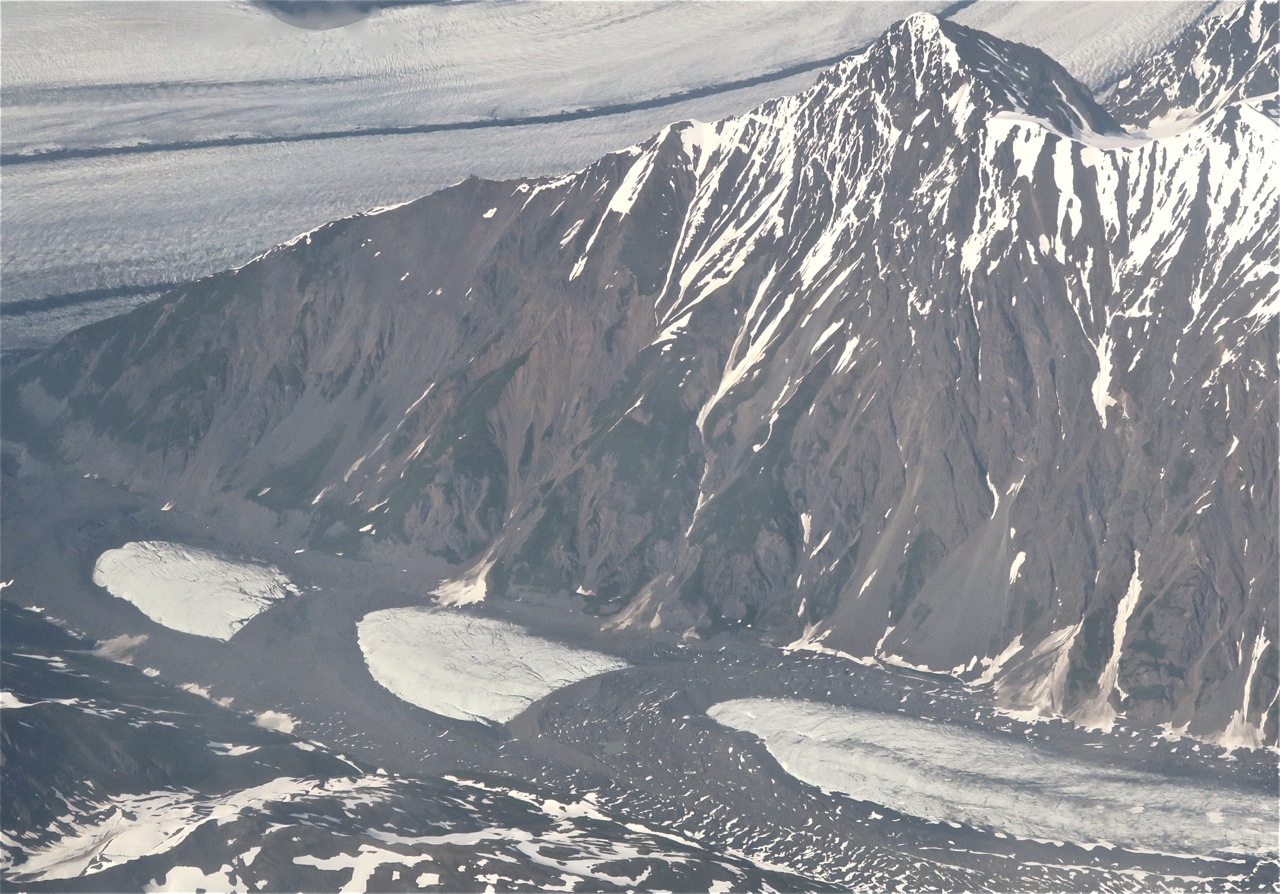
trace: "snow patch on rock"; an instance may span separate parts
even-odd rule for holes
[[[91,875],[146,857],[170,852],[206,823],[222,824],[238,818],[242,813],[263,811],[268,804],[291,803],[313,799],[339,799],[346,803],[386,789],[388,781],[369,776],[322,781],[282,777],[257,786],[210,797],[187,791],[166,789],[139,794],[122,794],[98,803],[59,827],[62,834],[53,842],[29,851],[23,846],[27,859],[11,870],[14,882],[48,882]],[[163,881],[153,881],[152,890],[193,890],[197,880],[189,867],[175,867]],[[224,881],[213,887],[226,890]]]
[[[274,730],[286,734],[292,734],[296,724],[296,720],[286,713],[273,710],[269,710],[257,715],[253,725],[263,728]]]
[[[482,602],[487,594],[486,576],[494,563],[491,559],[479,563],[471,570],[458,579],[442,583],[433,593],[437,598],[442,606],[461,606]]]

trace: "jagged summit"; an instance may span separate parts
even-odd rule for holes
[[[925,12],[917,12],[903,19],[888,30],[898,29],[904,30],[920,37],[931,37],[938,34],[941,30],[941,21],[936,15]]]
[[[856,91],[862,87],[877,92],[892,104],[895,98],[908,100],[921,110],[931,106],[947,115],[964,132],[973,132],[990,116],[1004,111],[1040,117],[1065,133],[1120,134],[1121,130],[1111,117],[1067,71],[1040,50],[999,39],[927,13],[916,13],[897,22],[866,50],[839,63],[820,82],[813,95],[822,97],[824,84]]]

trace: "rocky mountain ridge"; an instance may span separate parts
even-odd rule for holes
[[[131,314],[77,332],[6,380],[5,434],[74,467],[165,499],[270,514],[315,547],[373,559],[405,542],[468,566],[440,598],[457,603],[536,590],[566,593],[610,624],[706,636],[729,630],[785,645],[944,671],[994,686],[1009,707],[1107,727],[1118,713],[1242,746],[1276,742],[1276,266],[1276,124],[1247,89],[1178,132],[1155,138],[1132,135],[1044,54],[925,15],[911,16],[804,92],[719,123],[683,122],[570,176],[503,183],[470,180],[412,204],[333,223]],[[1275,54],[1271,29],[1236,28],[1232,54]],[[1114,93],[1122,117],[1157,114]],[[1240,16],[1272,17],[1275,9],[1255,4]]]
[[[1274,106],[1280,86],[1280,50],[1277,43],[1277,16],[1275,8],[1262,3],[1247,3],[1224,15],[1208,17],[1175,44],[1137,66],[1108,90],[1104,102],[1115,118],[1128,128],[1157,134],[1185,129],[1192,121],[1232,103],[1254,101]]]

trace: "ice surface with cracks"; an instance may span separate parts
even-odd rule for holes
[[[707,711],[720,724],[757,735],[786,771],[810,785],[934,821],[954,821],[1030,839],[1087,844],[1107,843],[1134,850],[1180,854],[1243,853],[1271,856],[1277,854],[1275,798],[1114,767],[1101,768],[1079,760],[1052,755],[1028,744],[957,725],[795,700],[755,698],[720,703]]]
[[[417,198],[472,174],[500,178],[575,168],[683,118],[717,119],[813,84],[817,62],[859,50],[905,13],[898,3],[584,4],[425,4],[385,9],[346,27],[314,31],[295,27],[248,3],[193,4],[16,4],[6,10],[2,47],[5,60],[4,152],[27,154],[53,149],[125,146],[145,141],[175,147],[170,151],[41,162],[6,169],[5,303],[128,285],[137,293],[24,312],[8,321],[7,348],[43,345],[74,327],[128,310],[172,284],[230,267],[320,222]],[[1095,89],[1164,45],[1210,9],[1197,4],[1088,2],[1073,4],[979,4],[955,11],[954,21],[1045,50]],[[525,126],[335,138],[309,142],[185,149],[186,143],[248,134],[287,135],[556,114],[568,109],[610,110],[600,117]],[[614,105],[685,95],[653,108],[612,111]],[[914,7],[943,13],[949,4],[932,2]]]
[[[224,640],[230,639],[242,626],[277,600],[302,592],[275,566],[238,561],[210,551],[181,544],[156,541],[136,541],[102,553],[95,565],[92,582],[134,605],[155,622],[177,631]]]
[[[414,606],[372,612],[358,623],[359,644],[373,679],[399,698],[437,714],[463,720],[506,722],[549,693],[585,678],[624,668],[627,662],[596,652],[573,648],[529,634],[513,623]]]

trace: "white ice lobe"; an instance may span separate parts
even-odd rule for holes
[[[372,677],[397,697],[434,713],[462,720],[506,722],[549,693],[586,678],[626,667],[628,663],[605,654],[568,647],[530,634],[515,625],[502,621],[415,606],[377,611],[365,616],[358,624],[359,643]]]
[[[1083,844],[1109,843],[1132,849],[1183,854],[1236,853],[1275,855],[1275,799],[1111,766],[1105,773],[1084,761],[1050,755],[1027,744],[959,726],[795,700],[745,699],[716,704],[707,713],[723,725],[756,734],[787,772],[812,785],[923,818],[957,822],[1027,838]],[[1221,814],[1223,823],[1209,821],[1209,814]]]
[[[95,565],[92,581],[112,594],[133,604],[156,623],[182,632],[224,640],[230,639],[242,626],[277,600],[301,593],[276,566],[234,560],[214,552],[177,543],[139,540],[102,553]]]

